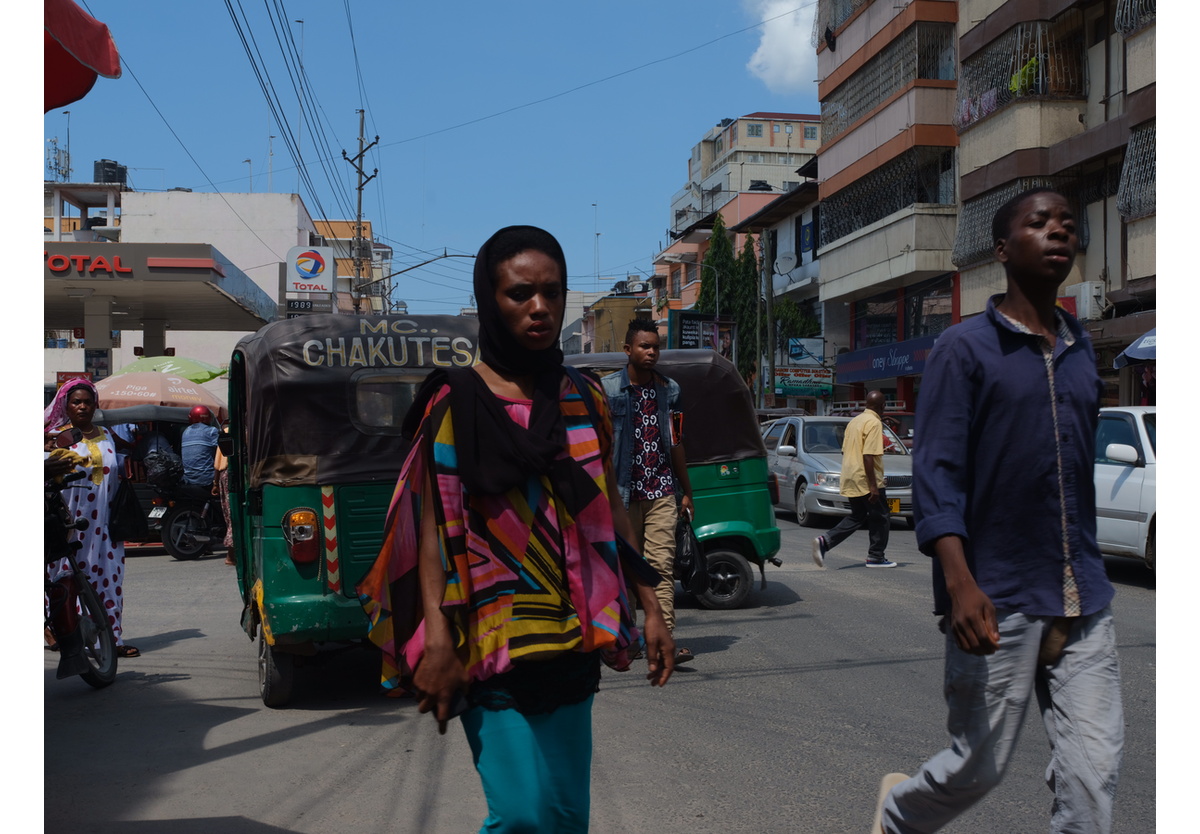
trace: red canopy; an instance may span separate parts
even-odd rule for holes
[[[44,97],[45,111],[70,104],[86,95],[94,85],[98,75],[117,79],[121,73],[118,52],[107,26],[89,15],[71,0],[44,0]]]

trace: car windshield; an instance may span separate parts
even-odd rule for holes
[[[837,420],[806,420],[803,426],[802,441],[804,451],[816,454],[841,454],[845,431],[849,421]],[[898,436],[885,425],[883,431],[884,455],[909,455],[908,451]]]
[[[1155,455],[1157,454],[1156,449],[1156,412],[1143,413],[1143,420],[1150,446]]]

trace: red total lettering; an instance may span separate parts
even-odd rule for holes
[[[120,255],[113,257],[113,271],[120,273],[132,273],[134,268],[122,266]]]
[[[73,256],[68,256],[75,266],[76,271],[81,272],[85,271],[87,262],[89,257],[88,255],[71,255]]]
[[[51,271],[60,272],[67,270],[70,266],[70,260],[63,254],[47,255],[46,265]]]
[[[105,257],[103,255],[94,257],[88,267],[89,272],[103,271],[106,272],[112,272],[112,268]]]

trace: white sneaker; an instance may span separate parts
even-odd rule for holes
[[[893,787],[910,778],[904,773],[889,773],[881,780],[873,824],[870,830],[872,834],[887,834],[882,827],[882,810],[887,797]]]
[[[825,563],[825,557],[828,547],[823,536],[818,536],[813,539],[812,544],[812,557],[815,564],[819,567],[824,567]]]

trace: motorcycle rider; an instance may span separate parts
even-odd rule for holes
[[[212,416],[210,410],[201,404],[191,408],[189,416],[189,425],[183,432],[181,442],[181,455],[184,469],[183,482],[191,485],[211,488],[214,480],[214,461],[219,431],[212,423]]]

